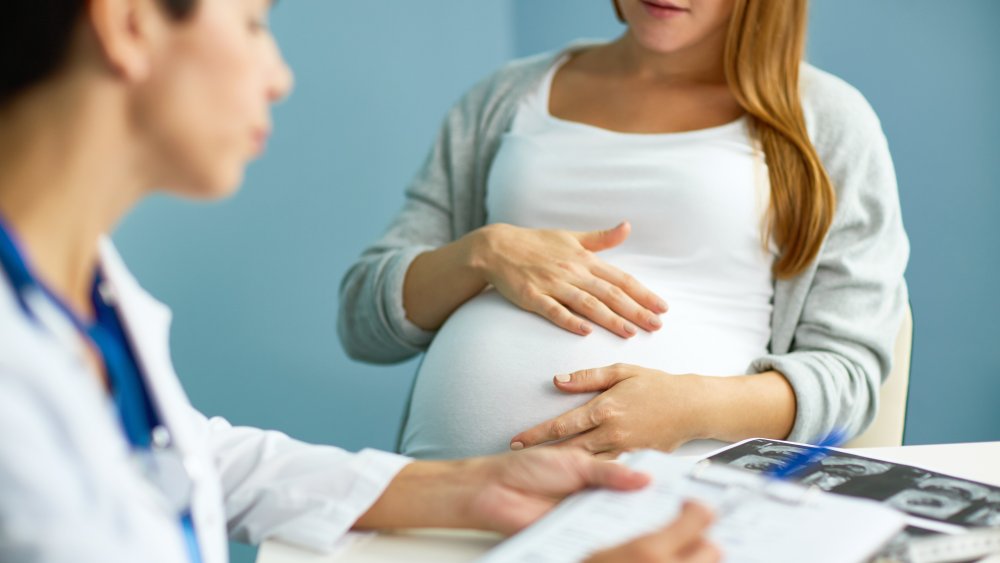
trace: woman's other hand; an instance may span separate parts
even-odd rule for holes
[[[650,448],[671,451],[689,440],[701,437],[698,412],[704,412],[702,401],[706,394],[703,389],[704,377],[693,375],[673,375],[660,371],[627,364],[617,364],[607,367],[584,370],[556,377],[554,382],[563,392],[601,392],[585,404],[518,434],[511,441],[511,448],[515,450],[561,440],[560,445],[575,446],[602,457],[614,458],[622,452],[640,448]]]
[[[617,547],[600,552],[587,559],[587,563],[718,563],[722,558],[720,551],[706,539],[706,533],[712,523],[712,516],[708,509],[696,503],[685,502],[677,519],[665,528],[643,536]]]
[[[555,386],[566,393],[601,393],[585,404],[518,434],[511,439],[511,448],[516,450],[550,442],[582,448],[600,457],[613,458],[625,451],[642,448],[671,451],[691,440],[706,438],[734,442],[750,437],[785,439],[791,431],[797,412],[795,392],[785,377],[777,371],[727,377],[718,377],[688,374],[676,375],[628,364],[616,364],[606,367],[583,370],[553,378]]]
[[[558,230],[529,229],[503,224],[494,224],[480,229],[474,264],[487,283],[493,285],[500,294],[519,307],[538,314],[563,329],[583,336],[593,331],[593,322],[624,338],[634,336],[638,330],[655,331],[662,326],[659,316],[667,311],[667,303],[628,274],[604,262],[595,253],[621,245],[630,233],[630,223],[624,222],[611,229],[585,232]]]

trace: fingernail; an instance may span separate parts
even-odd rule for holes
[[[658,308],[661,312],[666,312],[668,308],[666,303],[664,301],[660,300],[656,303]]]
[[[569,374],[560,374],[555,376],[556,381],[560,383],[569,383],[571,380],[571,375]]]
[[[591,333],[592,332],[592,328],[589,324],[585,323],[581,323],[580,328],[581,332],[586,335]]]
[[[525,447],[523,443],[519,441],[515,441],[510,444],[510,449],[516,451],[521,450]]]
[[[649,319],[649,323],[652,327],[656,328],[660,328],[662,325],[662,321],[656,316],[651,316]]]
[[[625,323],[624,325],[624,329],[625,333],[631,336],[636,334],[637,330],[633,325],[629,323]]]

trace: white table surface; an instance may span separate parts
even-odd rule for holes
[[[409,530],[374,534],[364,537],[338,552],[322,555],[292,547],[278,542],[265,542],[259,550],[257,563],[378,563],[401,561],[417,563],[454,563],[474,561],[499,542],[500,536],[490,533],[470,531],[438,530]],[[857,449],[848,451],[871,457],[920,467],[943,473],[1000,486],[1000,442],[949,444]]]

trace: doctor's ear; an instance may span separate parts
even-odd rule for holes
[[[90,0],[88,4],[87,15],[100,51],[111,70],[119,77],[129,82],[140,82],[149,76],[156,47],[162,42],[168,30],[168,21],[163,9],[157,5],[157,0]]]

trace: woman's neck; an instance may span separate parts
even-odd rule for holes
[[[678,83],[710,83],[725,84],[726,80],[723,62],[725,46],[725,28],[721,28],[697,43],[676,51],[665,53],[647,48],[629,31],[610,45],[617,60],[617,66],[634,77],[643,80]]]
[[[15,232],[33,272],[83,318],[91,318],[93,314],[90,291],[98,259],[98,241],[101,235],[109,232],[143,194],[141,177],[136,173],[135,145],[129,142],[123,103],[111,92],[86,94],[84,90],[65,87],[61,89],[40,89],[20,98],[0,112],[0,214]]]

